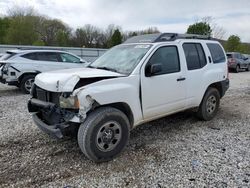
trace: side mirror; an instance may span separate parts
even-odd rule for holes
[[[146,69],[146,76],[148,77],[153,76],[162,71],[162,65],[160,64],[152,64],[154,65],[149,65]]]

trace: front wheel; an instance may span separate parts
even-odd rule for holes
[[[215,88],[208,88],[199,107],[197,114],[198,118],[202,119],[203,120],[208,121],[214,118],[217,113],[219,107],[220,101],[220,96],[219,91]]]
[[[128,119],[126,115],[118,109],[110,107],[102,107],[88,114],[87,118],[84,123],[81,124],[78,131],[78,143],[81,150],[88,158],[96,162],[100,162],[109,161],[120,153],[125,147],[129,138],[129,130],[130,124]]]

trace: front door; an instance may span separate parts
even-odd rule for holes
[[[177,111],[186,107],[186,81],[184,72],[181,69],[181,65],[177,46],[163,46],[158,48],[151,57],[145,66],[142,70],[141,75],[141,89],[142,103],[143,113],[144,119],[152,119]],[[154,75],[148,75],[148,72],[151,66],[156,64],[161,66],[161,71],[160,71]]]

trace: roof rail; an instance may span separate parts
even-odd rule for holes
[[[155,34],[150,34],[135,36],[128,39],[124,42],[125,44],[128,43],[152,43],[159,42],[174,41],[178,39],[196,39],[207,40],[211,40],[213,39],[209,36],[203,35],[187,34],[169,33],[157,33]]]

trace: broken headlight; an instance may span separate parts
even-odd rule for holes
[[[77,97],[78,96],[70,96],[66,97],[62,95],[61,95],[59,99],[59,103],[61,108],[72,109],[79,109],[79,101]]]

